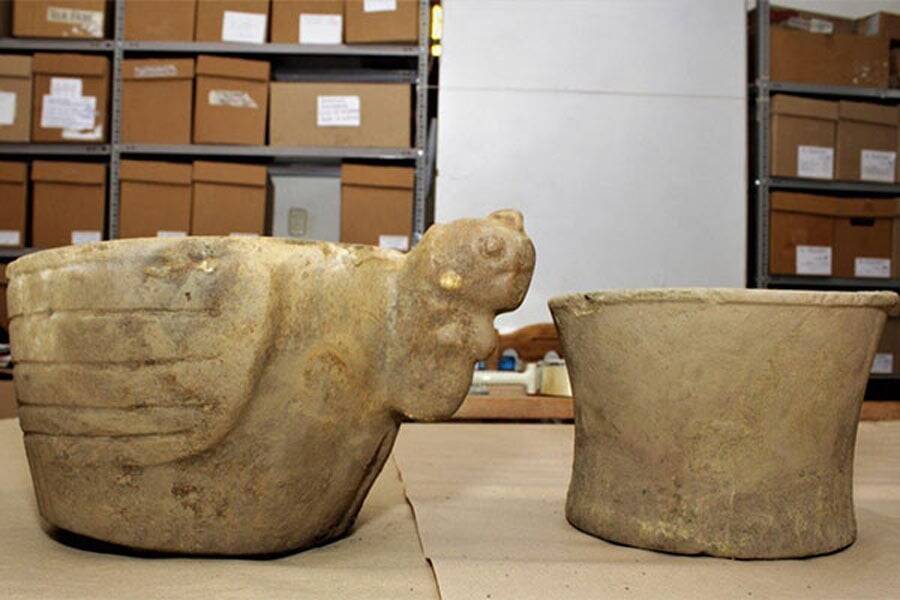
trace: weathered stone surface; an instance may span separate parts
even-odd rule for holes
[[[136,548],[187,553],[228,554],[271,553],[322,544],[346,533],[390,451],[401,418],[431,419],[451,416],[468,390],[473,362],[493,350],[493,315],[519,306],[529,285],[535,253],[517,212],[502,211],[482,220],[464,220],[432,227],[409,255],[370,247],[241,238],[205,238],[129,240],[50,250],[25,257],[10,265],[11,335],[21,424],[41,515],[54,525],[84,535]]]
[[[835,293],[691,289],[632,291],[570,295],[549,301],[558,324],[576,399],[575,456],[566,509],[568,521],[583,531],[618,543],[670,552],[742,558],[800,557],[830,552],[851,544],[857,536],[852,497],[852,470],[857,421],[870,366],[888,310],[898,302],[896,293]]]

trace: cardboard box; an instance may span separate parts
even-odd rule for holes
[[[347,0],[345,7],[345,39],[347,44],[362,43],[404,43],[417,44],[419,39],[419,0]]]
[[[121,183],[119,237],[124,238],[147,237],[186,237],[190,230],[192,186],[192,166],[188,164],[149,161],[121,160],[120,179]]]
[[[770,6],[770,24],[808,32],[829,34],[838,33],[857,33],[857,22],[853,19],[826,13],[796,9],[788,7]],[[755,7],[749,14],[755,15]]]
[[[196,0],[126,0],[125,5],[125,39],[129,40],[150,41],[194,41],[196,6]]]
[[[873,200],[854,198],[842,198],[835,201],[835,242],[834,269],[836,277],[890,278],[892,270],[892,233],[896,207],[895,203],[889,200]]]
[[[838,106],[839,120],[837,130],[836,148],[837,152],[835,176],[838,180],[855,181],[868,181],[892,183],[896,175],[897,138],[898,112],[896,107],[861,102],[839,101]]]
[[[834,179],[834,160],[838,110],[837,102],[818,100],[780,94],[772,97],[771,104],[771,175],[778,177],[803,177],[825,179]]]
[[[12,419],[17,417],[17,406],[13,379],[7,380],[0,380],[0,419]],[[5,288],[1,290],[0,291],[5,291]]]
[[[856,32],[862,35],[869,36],[876,36],[888,41],[893,40],[900,40],[900,14],[885,12],[878,12],[858,20],[856,23]]]
[[[8,280],[6,276],[6,263],[0,263],[0,327],[8,333],[9,323],[9,318],[6,294],[7,294]],[[8,341],[8,334],[4,340],[4,341]]]
[[[272,235],[278,237],[336,242],[340,241],[341,195],[341,171],[339,166],[328,166],[280,167],[276,166],[269,169],[270,178],[272,183]]]
[[[304,83],[272,82],[271,87],[270,144],[274,146],[299,146],[385,147],[408,148],[411,142],[411,85],[395,83]]]
[[[871,371],[874,374],[882,374],[884,375],[900,373],[900,311],[896,308],[891,310],[886,321],[878,348],[873,363]]]
[[[33,60],[34,86],[32,125],[32,142],[105,142],[107,138],[106,124],[109,89],[109,59],[103,56],[67,54],[36,53]]]
[[[834,215],[836,208],[834,198],[806,194],[783,192],[772,192],[770,196],[771,213],[770,218],[770,259],[769,272],[774,275],[802,275],[829,276],[833,275],[834,241]]]
[[[194,142],[200,144],[242,144],[265,145],[266,122],[268,103],[268,80],[270,68],[269,62],[209,56],[198,56],[196,67],[196,91],[194,115]]]
[[[890,85],[892,88],[896,88],[900,87],[900,47],[891,49],[890,58],[891,70]]]
[[[105,227],[106,165],[99,163],[43,161],[37,160],[32,163],[31,177],[32,183],[32,246],[44,248],[94,242],[102,240]]]
[[[343,164],[341,179],[342,190],[341,201],[341,242],[373,245],[407,251],[411,244],[413,214],[415,169],[407,167],[395,167]]]
[[[0,55],[0,141],[9,142],[26,142],[30,141],[31,117],[32,89],[32,57],[23,55]]]
[[[343,21],[344,5],[343,0],[272,0],[272,9],[271,42],[276,43],[335,44],[343,43]]]
[[[13,36],[18,37],[51,38],[103,38],[106,31],[106,0],[13,0]]]
[[[268,26],[269,0],[197,0],[197,11],[195,37],[196,41],[216,42],[263,43],[267,42]]]
[[[848,33],[821,34],[808,32],[775,25],[770,31],[770,76],[772,81],[885,88],[888,84],[888,58],[885,53],[883,44],[880,39]]]
[[[194,65],[194,59],[182,59],[147,59],[127,60],[123,61],[123,72],[121,134],[124,143],[172,144],[191,144]]]
[[[193,200],[191,230],[192,235],[265,235],[267,222],[267,174],[265,166],[201,161],[195,161],[193,165]]]
[[[25,247],[27,227],[28,164],[22,162],[0,162],[0,247]]]

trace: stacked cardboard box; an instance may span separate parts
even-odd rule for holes
[[[390,83],[364,83],[272,82],[271,87],[271,105],[269,125],[270,143],[275,146],[297,146],[394,147],[409,148],[411,138],[411,89],[408,84]]]
[[[373,245],[405,251],[409,249],[411,244],[413,213],[413,186],[415,170],[411,168],[345,164],[342,168],[341,183],[342,187],[341,202],[340,236],[341,242]]]
[[[239,144],[260,145],[265,144],[268,101],[268,83],[270,67],[269,62],[200,55],[196,60],[196,92],[194,114],[194,142],[200,144]]]
[[[28,186],[28,163],[14,162],[0,162],[0,247],[23,247],[25,243],[27,230]]]
[[[194,59],[137,59],[124,61],[123,74],[121,132],[123,142],[130,143],[169,144],[191,144],[194,65]]]
[[[32,139],[36,142],[104,142],[107,134],[106,124],[109,87],[109,61],[107,57],[73,54],[36,53],[33,58],[34,85]]]
[[[105,223],[106,165],[80,162],[33,161],[31,170],[33,219],[31,239],[33,246],[42,248],[94,242],[102,240]]]
[[[332,44],[340,44],[343,40],[343,17],[344,11],[343,0],[272,0],[272,13],[271,42],[276,43]]]
[[[896,107],[861,102],[839,101],[838,106],[838,122],[836,144],[837,149],[836,168],[836,179],[852,181],[868,181],[892,183],[896,176],[896,163],[898,139],[898,112]]]
[[[419,0],[346,0],[345,12],[346,20],[346,30],[345,34],[347,43],[417,43],[419,32]]]
[[[873,363],[871,371],[874,374],[890,375],[900,373],[900,309],[895,308],[889,313]]]
[[[196,41],[215,42],[266,43],[268,36],[269,0],[197,0],[197,7],[195,37]]]
[[[145,41],[193,41],[194,37],[196,6],[196,0],[128,0],[125,4],[125,28],[124,33],[125,39]]]
[[[340,166],[309,166],[277,166],[269,169],[273,195],[272,204],[272,235],[277,237],[338,242],[340,237],[341,188]]]
[[[0,141],[7,142],[28,142],[30,138],[31,120],[32,85],[32,60],[31,56],[11,55],[1,55],[0,60]]]
[[[121,182],[119,236],[123,238],[142,237],[180,237],[188,235],[191,220],[192,166],[188,164],[149,161],[123,160],[121,164],[120,178]]]
[[[6,274],[6,263],[0,263],[0,328],[8,331],[9,321],[8,310],[6,296],[8,281]]]
[[[802,177],[828,179],[834,179],[834,165],[835,145],[838,116],[838,106],[836,102],[811,99],[786,95],[774,95],[771,102],[771,175],[778,177]]]
[[[104,38],[106,31],[106,20],[107,0],[13,0],[13,35],[17,37],[50,38]]]
[[[890,200],[853,199],[774,191],[771,196],[770,243],[770,270],[771,274],[846,277],[864,277],[889,278],[892,274],[894,221],[898,214],[897,204]]]
[[[191,223],[191,233],[195,235],[265,235],[267,227],[267,174],[265,166],[199,161],[194,161],[193,166],[193,199]]]

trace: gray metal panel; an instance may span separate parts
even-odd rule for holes
[[[273,189],[272,218],[273,236],[300,239],[338,242],[340,238],[341,189],[339,168],[331,176],[302,174],[302,170],[292,174],[287,170],[274,170],[270,174]]]
[[[430,0],[420,0],[420,13],[418,59],[418,76],[416,86],[415,128],[416,168],[413,220],[413,244],[417,243],[429,225],[428,214],[433,214],[433,210],[428,211],[429,194],[426,173],[430,165],[434,164],[426,155],[428,136],[428,86],[430,71]]]
[[[74,155],[101,156],[110,154],[111,148],[109,144],[78,144],[56,143],[39,144],[23,143],[0,143],[0,154],[5,155]]]
[[[122,48],[126,51],[139,51],[145,53],[197,53],[287,55],[328,55],[361,56],[412,57],[418,55],[418,49],[414,46],[388,45],[358,45],[270,44],[255,44],[224,42],[163,42],[123,41]]]
[[[76,40],[9,38],[1,38],[0,43],[0,50],[19,50],[23,51],[30,50],[36,51],[49,50],[80,52],[111,52],[116,44],[111,40]]]
[[[770,275],[768,279],[770,286],[787,287],[802,287],[828,289],[842,288],[853,289],[895,289],[900,288],[900,280],[892,279],[813,277]]]
[[[837,86],[793,83],[787,82],[769,82],[768,87],[771,93],[784,92],[803,95],[824,96],[835,96],[843,98],[877,99],[900,100],[900,89],[888,89],[864,88],[849,86]]]
[[[0,248],[0,259],[17,258],[26,254],[27,254],[41,250],[37,248]]]
[[[773,178],[767,181],[769,189],[786,189],[804,191],[845,192],[856,192],[869,194],[900,195],[900,184],[864,182],[858,182],[823,180],[780,178]]]
[[[395,160],[412,159],[417,155],[417,151],[413,149],[393,148],[311,147],[250,146],[234,145],[163,145],[123,144],[119,148],[122,153],[135,154],[217,156],[266,157],[305,158],[349,158],[372,159],[391,159]]]

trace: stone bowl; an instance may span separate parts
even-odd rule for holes
[[[565,510],[570,523],[582,531],[617,543],[669,552],[739,558],[806,557],[847,547],[857,537],[852,495],[853,455],[859,414],[869,371],[888,311],[898,303],[897,294],[703,289],[663,289],[575,294],[552,299],[549,304],[561,336],[576,400],[574,464]]]
[[[473,364],[494,349],[494,314],[518,307],[529,286],[535,255],[518,213],[503,210],[482,220],[469,219],[432,227],[409,254],[365,246],[294,242],[269,238],[200,238],[125,240],[43,251],[17,260],[8,268],[12,347],[20,420],[40,514],[56,527],[107,542],[150,551],[226,555],[279,553],[321,544],[346,534],[390,451],[401,420],[408,418],[429,420],[450,417],[461,403],[471,382]]]

